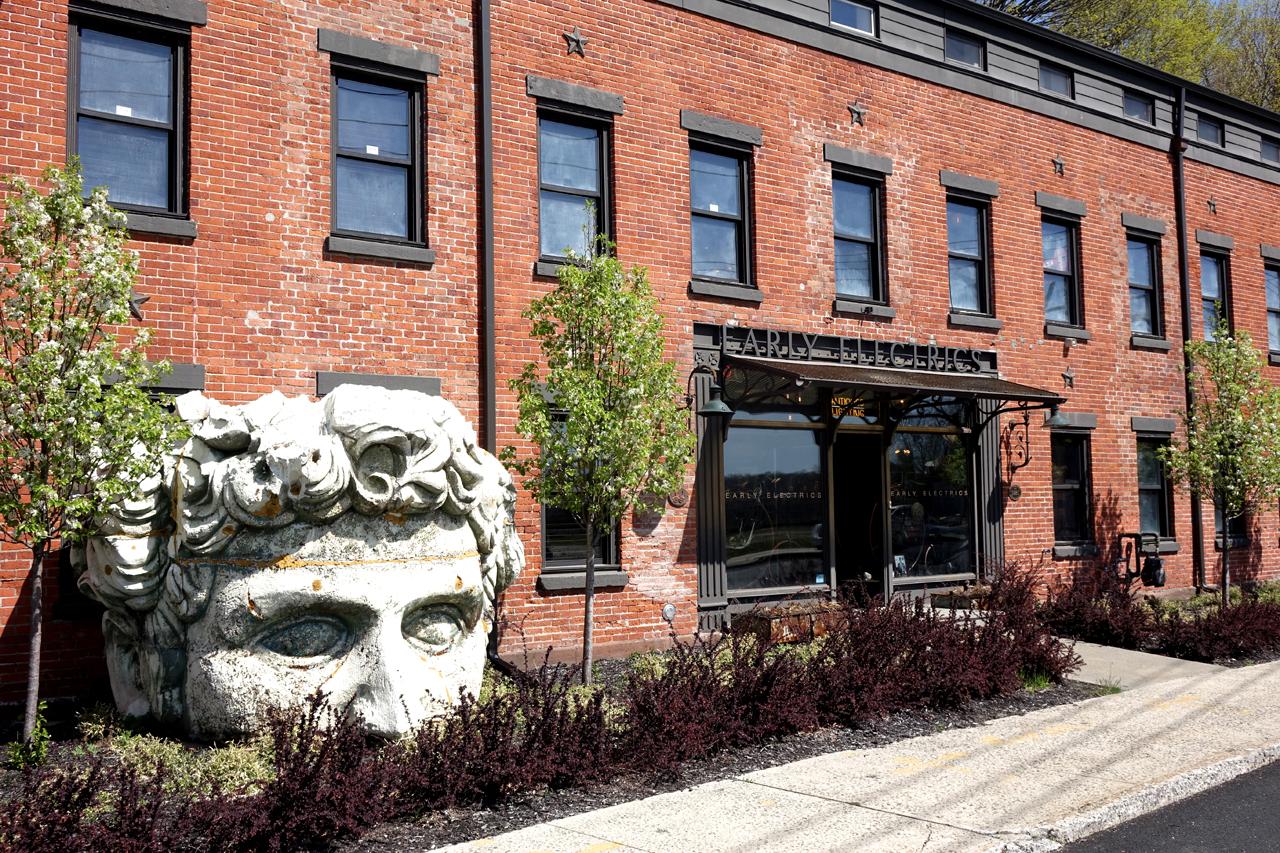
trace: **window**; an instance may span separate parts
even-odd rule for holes
[[[1154,337],[1163,337],[1162,316],[1160,301],[1160,286],[1159,241],[1131,235],[1127,241],[1129,298],[1131,313],[1131,333]]]
[[[420,104],[421,87],[399,82],[392,78],[373,77],[335,65],[333,72],[333,233],[407,242],[423,241],[421,209]]]
[[[833,214],[835,238],[835,273],[837,294],[854,299],[886,301],[882,258],[883,232],[882,206],[880,200],[882,184],[871,180],[838,175],[833,177]]]
[[[557,507],[543,505],[543,566],[545,570],[560,569],[581,569],[585,564],[586,553],[585,528],[572,513]],[[594,549],[597,568],[603,565],[619,565],[619,557],[617,525],[612,525],[597,538]]]
[[[945,35],[944,52],[945,58],[950,61],[983,69],[985,68],[985,46],[984,42],[976,38],[948,28]]]
[[[110,202],[123,209],[164,214],[185,213],[185,164],[186,150],[184,108],[187,33],[178,30],[95,18],[74,19],[70,29],[72,119],[69,123],[69,150],[80,158],[86,193],[98,186],[106,186]]]
[[[1280,267],[1269,265],[1264,269],[1268,326],[1269,351],[1273,353],[1280,353]]]
[[[1041,90],[1069,98],[1073,97],[1073,75],[1070,70],[1057,66],[1042,62],[1039,67],[1039,84]]]
[[[1227,258],[1221,255],[1201,253],[1201,277],[1203,329],[1205,340],[1211,341],[1215,339],[1215,332],[1224,311],[1228,306]]]
[[[692,146],[690,155],[692,274],[695,278],[710,279],[746,285],[750,282],[749,257],[749,205],[746,154],[731,149],[708,146]]]
[[[1222,122],[1217,119],[1204,115],[1199,115],[1197,125],[1197,135],[1199,140],[1208,144],[1220,147],[1224,145],[1224,130]]]
[[[948,257],[950,292],[950,305],[953,310],[982,314],[992,314],[988,257],[989,204],[952,196],[947,203]]]
[[[831,0],[830,13],[831,23],[836,25],[875,36],[876,28],[876,12],[873,6],[848,0]]]
[[[597,236],[607,232],[607,131],[599,124],[571,120],[558,114],[539,117],[539,212],[541,257],[564,258],[570,250],[579,255],[589,254]]]
[[[1059,431],[1051,433],[1053,509],[1055,540],[1064,543],[1080,543],[1089,541],[1092,536],[1090,497],[1089,438],[1086,434]]]
[[[1231,518],[1229,524],[1227,525],[1231,547],[1239,547],[1248,543],[1248,514],[1241,514]],[[1214,525],[1216,544],[1220,549],[1223,545],[1224,513],[1222,507],[1215,502],[1214,517]]]
[[[1042,222],[1042,245],[1044,280],[1045,316],[1047,321],[1074,326],[1083,326],[1078,265],[1078,239],[1079,223],[1075,221],[1044,218]]]
[[[1280,141],[1273,139],[1263,138],[1260,143],[1260,156],[1263,161],[1275,164],[1280,164]]]
[[[1147,124],[1154,124],[1155,119],[1154,100],[1150,95],[1129,91],[1123,93],[1123,113],[1125,117]]]
[[[1137,456],[1140,528],[1142,533],[1154,533],[1163,538],[1173,538],[1172,517],[1172,494],[1171,483],[1167,477],[1164,464],[1158,455],[1159,449],[1168,444],[1167,438],[1139,437],[1137,441]]]

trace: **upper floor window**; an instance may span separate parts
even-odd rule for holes
[[[1201,296],[1204,339],[1211,341],[1215,339],[1215,331],[1227,306],[1229,281],[1228,280],[1228,262],[1226,256],[1208,253],[1201,253]]]
[[[1151,96],[1141,93],[1126,90],[1123,95],[1123,113],[1125,117],[1148,124],[1154,124],[1155,118],[1154,100]]]
[[[695,278],[710,279],[739,284],[750,284],[750,202],[748,188],[748,154],[712,145],[695,144],[690,151],[690,176],[692,273]]]
[[[1090,437],[1084,433],[1055,431],[1051,435],[1054,540],[1063,543],[1080,543],[1092,539],[1092,521],[1090,503]]]
[[[1197,121],[1197,137],[1201,141],[1221,148],[1224,144],[1224,126],[1220,120],[1201,114]]]
[[[1140,527],[1142,533],[1154,533],[1163,538],[1173,538],[1172,518],[1172,494],[1171,483],[1167,476],[1164,464],[1158,454],[1160,448],[1169,444],[1166,438],[1139,437],[1137,441],[1137,455]]]
[[[882,257],[883,231],[880,197],[883,185],[878,181],[850,176],[835,175],[833,179],[833,213],[835,240],[835,273],[837,294],[848,298],[886,302]]]
[[[389,78],[375,77],[336,66],[333,73],[334,104],[333,229],[335,233],[411,242],[422,242],[422,179],[420,119],[421,88]]]
[[[982,69],[985,69],[985,43],[977,38],[948,28],[945,34],[944,55],[947,60]]]
[[[874,6],[850,0],[831,0],[830,11],[830,23],[875,36],[876,30],[876,11]]]
[[[1261,159],[1267,162],[1275,164],[1280,164],[1280,141],[1263,137],[1260,143],[1260,155]]]
[[[947,202],[948,261],[950,305],[953,310],[982,314],[993,314],[990,291],[990,277],[988,256],[990,207],[988,203],[960,197],[950,197]]]
[[[1129,299],[1131,312],[1131,333],[1153,337],[1161,337],[1163,333],[1160,297],[1159,241],[1131,235],[1127,242]]]
[[[1268,323],[1268,339],[1270,353],[1280,353],[1280,266],[1268,265],[1265,269],[1265,282]]]
[[[539,200],[540,252],[543,257],[564,258],[570,250],[580,255],[589,254],[597,235],[606,233],[608,220],[607,129],[598,123],[572,120],[559,114],[539,117]]]
[[[1042,251],[1043,259],[1045,316],[1047,321],[1074,326],[1082,326],[1082,304],[1078,260],[1079,222],[1045,217],[1042,221]]]
[[[1041,62],[1039,68],[1039,84],[1041,90],[1069,98],[1073,97],[1074,92],[1073,83],[1073,75],[1071,71],[1065,68],[1047,63]]]
[[[80,158],[86,191],[106,185],[110,202],[122,208],[144,212],[178,214],[185,212],[185,168],[186,146],[184,121],[186,33],[163,28],[87,18],[74,20],[70,27],[72,118],[69,123],[70,151]]]

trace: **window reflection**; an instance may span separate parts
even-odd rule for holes
[[[973,572],[972,520],[970,511],[972,498],[968,454],[958,434],[919,433],[899,431],[895,433],[890,452],[891,515],[895,578]]]

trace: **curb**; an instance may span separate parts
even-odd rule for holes
[[[1280,759],[1280,742],[1195,769],[1148,786],[1122,799],[1065,819],[1051,826],[1000,834],[1010,837],[988,848],[984,853],[1047,853],[1070,843],[1183,800]]]

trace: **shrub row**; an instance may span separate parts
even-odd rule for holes
[[[0,815],[0,849],[38,852],[83,850],[158,851],[185,850],[286,851],[319,847],[387,820],[408,819],[448,808],[493,806],[523,792],[592,784],[626,773],[673,773],[688,760],[830,724],[855,725],[904,709],[954,707],[975,699],[1018,690],[1026,676],[1060,680],[1078,663],[1073,653],[1054,640],[1036,616],[1030,582],[1013,576],[994,590],[1000,610],[986,621],[955,620],[902,603],[880,608],[849,603],[824,641],[792,649],[768,649],[751,638],[731,635],[709,642],[680,643],[656,665],[632,668],[616,695],[580,689],[572,671],[544,668],[538,676],[477,701],[468,697],[450,715],[425,726],[406,744],[378,744],[365,737],[359,723],[314,697],[304,709],[274,714],[268,725],[275,765],[272,779],[253,788],[193,797],[174,792],[162,764],[144,778],[133,766],[111,763],[100,753],[78,769],[32,771]]]

